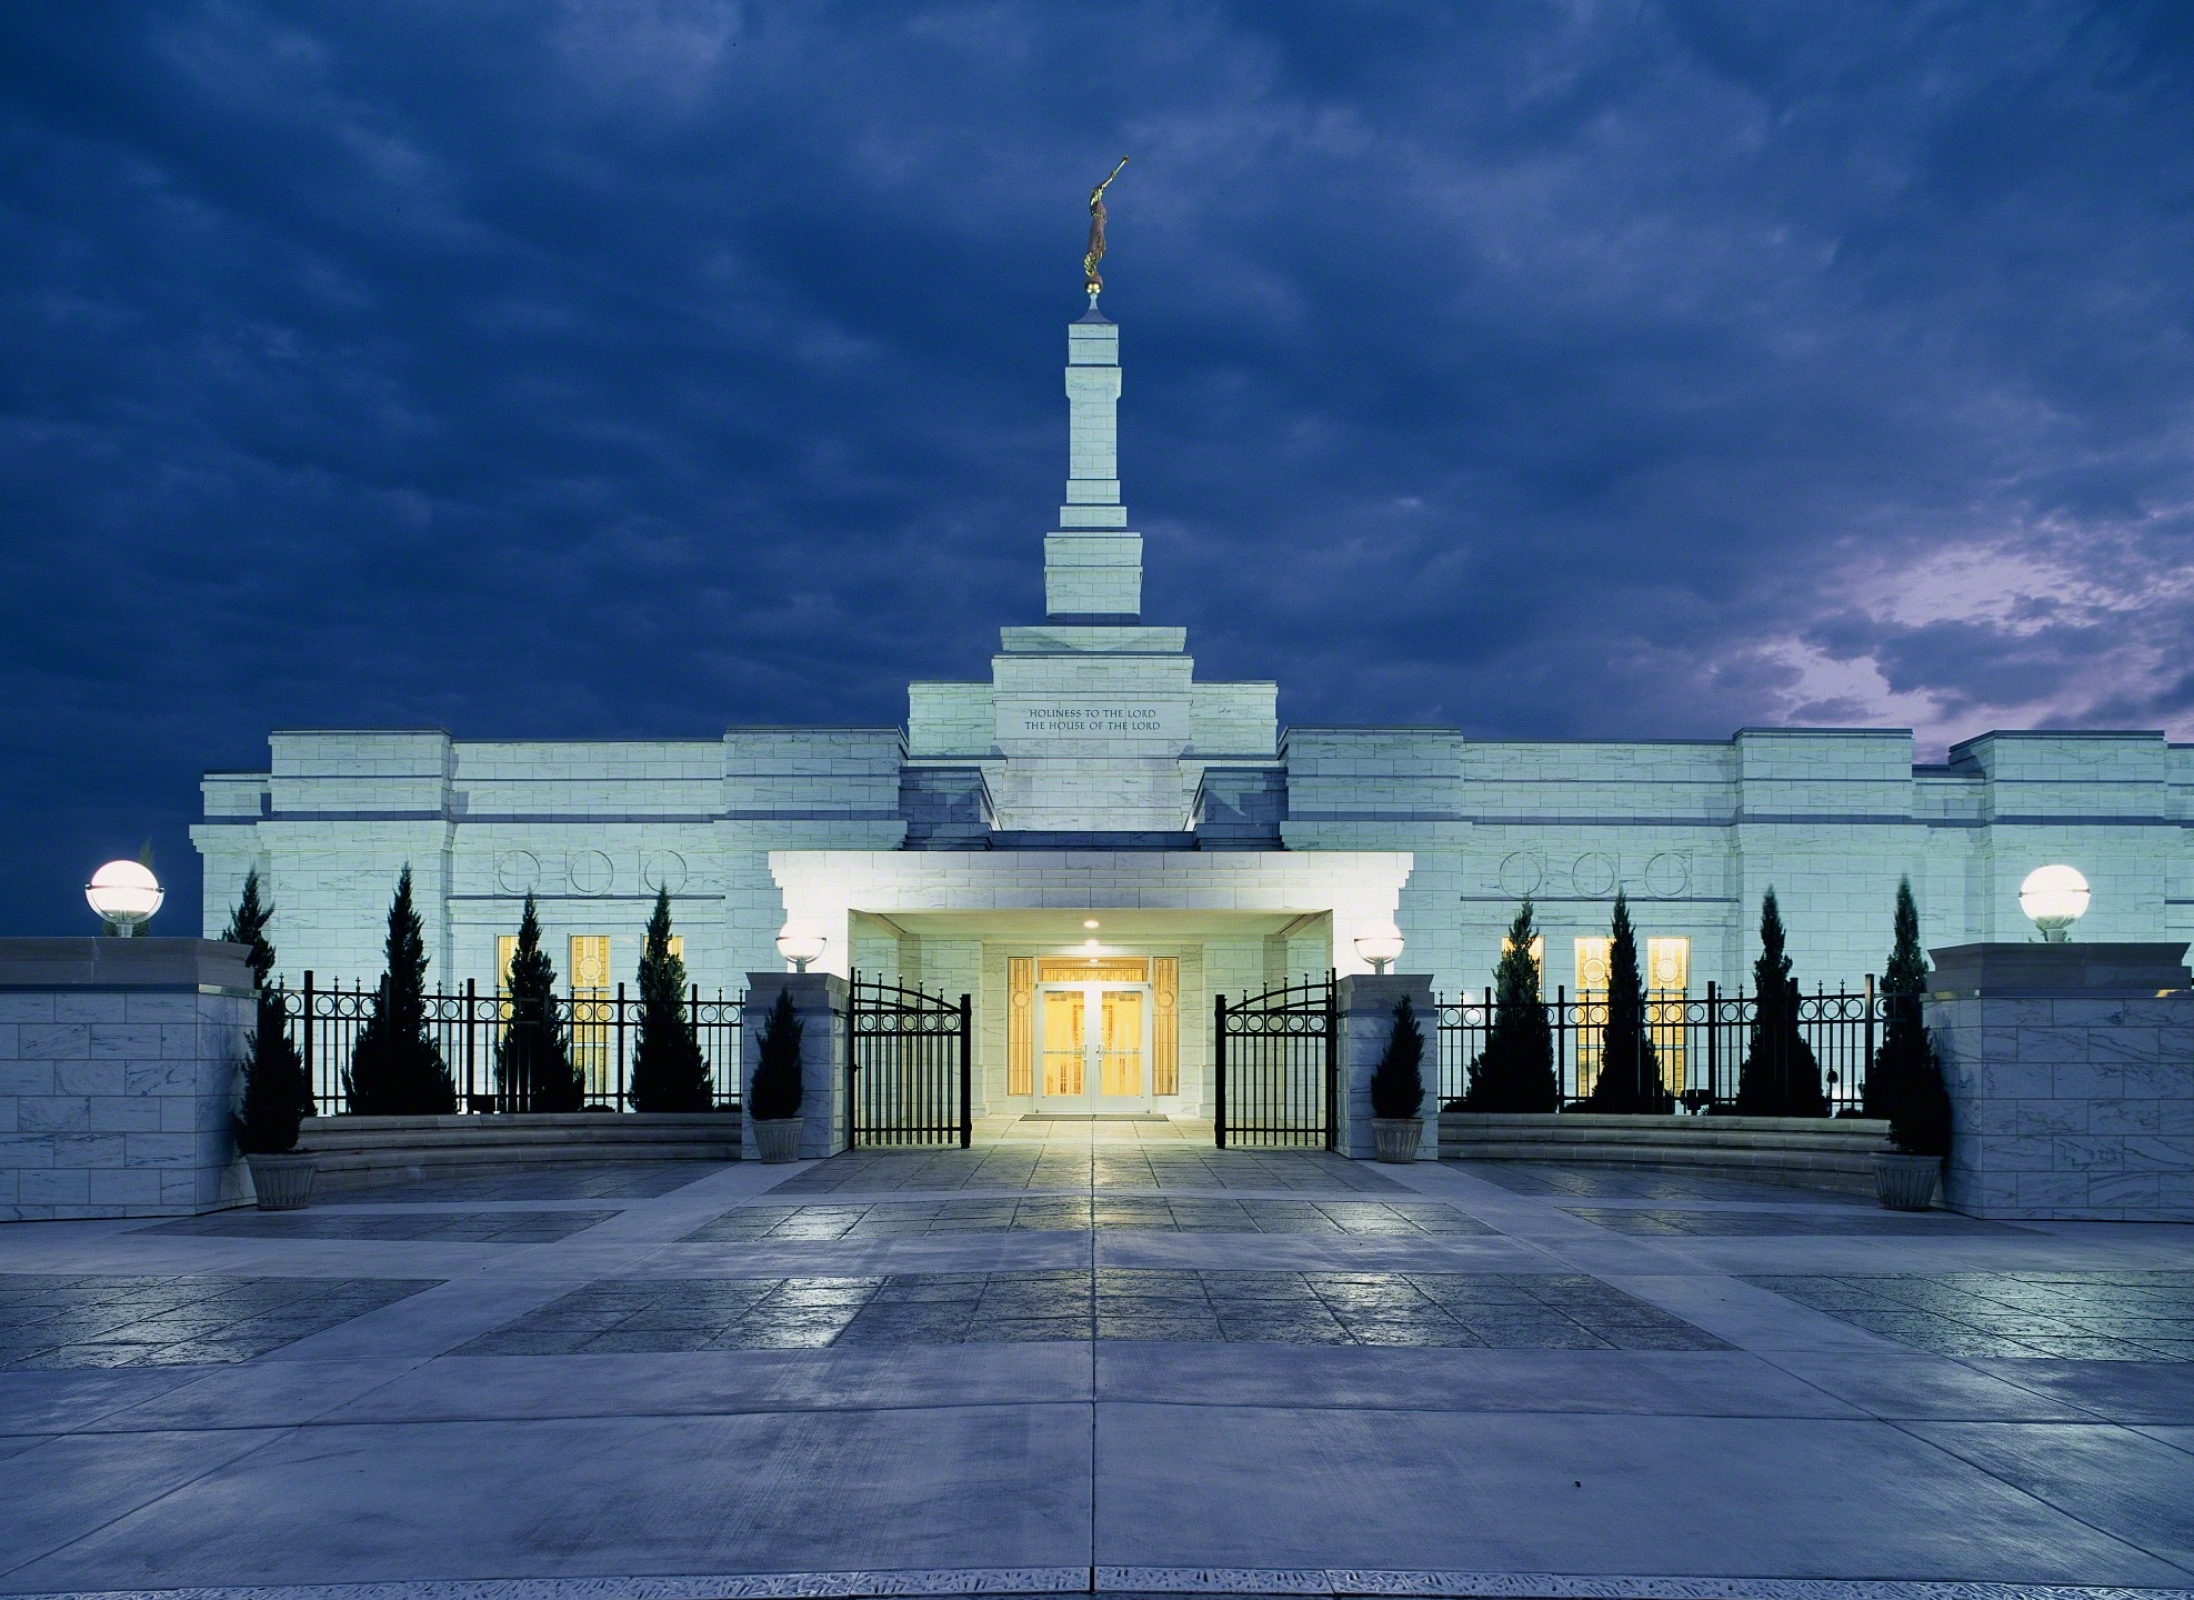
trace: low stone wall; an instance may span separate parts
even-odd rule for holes
[[[246,1168],[235,1152],[233,1126],[239,1062],[256,1015],[245,947],[191,939],[0,939],[0,1219],[21,1221],[190,1215],[250,1201]]]
[[[335,1192],[430,1178],[651,1161],[725,1162],[740,1159],[741,1118],[727,1113],[653,1114],[588,1113],[422,1116],[327,1116],[305,1122],[298,1148],[318,1158],[315,1192]]]
[[[1440,1153],[1448,1159],[1542,1161],[1584,1165],[1688,1168],[1761,1181],[1855,1193],[1873,1193],[1872,1156],[1888,1149],[1886,1122],[1861,1119],[1769,1118],[1708,1116],[1613,1116],[1590,1114],[1481,1114],[1446,1112],[1440,1116]]]
[[[2194,1221],[2194,1003],[2182,944],[1967,945],[1936,950],[1924,1011],[1937,1042],[1953,1107],[1954,1138],[1945,1183],[1948,1202],[1959,1211],[1990,1218]]]

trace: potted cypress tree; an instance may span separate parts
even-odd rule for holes
[[[1424,1038],[1408,995],[1398,1000],[1387,1045],[1369,1083],[1377,1161],[1389,1163],[1414,1162],[1421,1141],[1424,1088],[1422,1072]]]
[[[265,931],[275,908],[261,900],[257,870],[249,871],[237,907],[222,937],[227,942],[248,945],[257,988],[255,1027],[247,1039],[245,1058],[241,1065],[243,1083],[242,1110],[234,1121],[236,1141],[251,1171],[257,1206],[262,1210],[302,1209],[308,1205],[316,1175],[315,1157],[295,1151],[303,1118],[314,1114],[309,1082],[302,1060],[290,1038],[280,990],[269,986],[275,957]]]
[[[801,1060],[804,1026],[794,1008],[789,989],[782,988],[757,1037],[757,1061],[748,1089],[748,1107],[761,1159],[771,1164],[797,1160],[803,1123],[804,1085]]]
[[[1918,914],[1908,879],[1901,879],[1896,900],[1893,949],[1883,980],[1886,1009],[1885,1034],[1864,1086],[1867,1114],[1889,1119],[1892,1150],[1874,1157],[1877,1199],[1888,1209],[1928,1210],[1951,1145],[1952,1113],[1934,1040],[1924,1024],[1921,1005],[1927,967],[1919,943]]]

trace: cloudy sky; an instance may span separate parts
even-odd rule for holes
[[[163,931],[194,932],[197,775],[263,764],[270,726],[440,725],[467,736],[712,736],[729,722],[897,723],[909,677],[982,677],[997,625],[1041,613],[1040,546],[1064,477],[1063,327],[1076,313],[1086,190],[1118,157],[1105,308],[1124,328],[1123,480],[1147,548],[1146,617],[1188,624],[1203,675],[1279,678],[1283,720],[1439,722],[1498,736],[1722,737],[1744,723],[1913,726],[1926,757],[1991,726],[2194,727],[2194,9],[2160,3],[1769,3],[735,5],[728,0],[67,2],[0,7],[0,825],[0,932],[89,931],[79,889],[93,863],[151,840],[173,892]]]

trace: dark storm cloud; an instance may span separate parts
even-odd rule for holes
[[[728,721],[898,721],[909,676],[981,676],[996,624],[1038,613],[1040,544],[1063,471],[1062,331],[1075,312],[1083,193],[1122,150],[1106,308],[1124,325],[1123,475],[1148,547],[1150,616],[1188,624],[1205,675],[1278,676],[1290,720],[1450,720],[1480,734],[1712,735],[1775,720],[1913,723],[1931,748],[1996,723],[2189,725],[2194,20],[2176,4],[740,7],[706,3],[313,6],[224,2],[0,9],[0,511],[5,517],[6,928],[72,928],[87,867],[155,835],[181,930],[196,922],[187,826],[200,767],[259,765],[269,725],[444,724],[465,735],[711,734]]]

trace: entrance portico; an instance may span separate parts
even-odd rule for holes
[[[1211,996],[1238,998],[1305,973],[1368,971],[1353,947],[1358,933],[1392,923],[1413,863],[1408,852],[1212,852],[1083,850],[995,852],[777,851],[769,857],[787,925],[826,941],[816,968],[845,976],[857,969],[974,1000],[974,1103],[978,1116],[1128,1114],[1211,1115]]]

